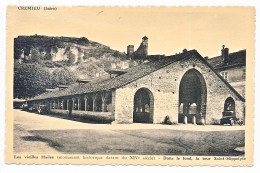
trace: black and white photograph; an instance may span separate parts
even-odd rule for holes
[[[81,6],[75,7],[37,6],[13,6],[7,8],[7,36],[8,44],[7,51],[10,76],[6,79],[10,85],[8,89],[10,104],[8,114],[11,131],[8,135],[6,154],[10,163],[57,163],[73,159],[71,163],[80,164],[90,161],[94,163],[121,163],[128,162],[133,164],[137,161],[164,165],[175,159],[181,165],[191,161],[204,165],[246,165],[252,162],[252,141],[253,132],[251,126],[253,122],[253,90],[254,32],[255,9],[251,7],[136,7],[95,7]],[[175,165],[176,161],[169,164]]]

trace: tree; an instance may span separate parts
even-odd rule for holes
[[[52,55],[50,53],[46,53],[44,56],[44,60],[52,60]]]
[[[52,88],[53,87],[58,87],[58,85],[69,85],[73,83],[75,83],[76,79],[76,75],[70,71],[65,67],[61,68],[58,68],[52,72],[51,77]]]
[[[43,58],[43,57],[39,50],[35,48],[32,48],[31,51],[31,56],[29,60],[29,62],[34,63],[40,63],[40,62]]]
[[[46,88],[50,87],[51,83],[50,82],[50,75],[47,69],[42,67],[38,64],[28,64],[24,63],[20,65],[16,64],[15,63],[14,74],[14,98],[24,98],[33,97],[46,91]]]
[[[68,60],[67,61],[68,65],[72,65],[75,61],[75,56],[70,50],[67,54]]]
[[[82,58],[85,60],[89,58],[89,56],[87,52],[84,52],[84,54]]]
[[[119,51],[115,51],[113,54],[114,57],[119,57],[120,55]]]

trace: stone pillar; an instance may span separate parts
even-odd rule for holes
[[[193,116],[192,121],[193,124],[196,125],[196,116]]]
[[[145,104],[142,103],[141,108],[142,106],[142,111],[144,114],[145,110]]]
[[[105,112],[106,100],[106,93],[102,93],[101,95],[102,103],[102,112]]]
[[[78,109],[79,111],[81,106],[80,103],[80,98],[78,98]]]
[[[205,125],[205,118],[203,117],[201,117],[201,125]]]
[[[67,98],[67,110],[69,110],[69,98]]]
[[[64,99],[62,99],[61,106],[62,111],[64,108]]]
[[[87,95],[84,96],[84,101],[85,105],[84,106],[84,110],[87,111]]]
[[[75,108],[75,100],[76,99],[72,98],[72,110],[76,109]]]
[[[47,104],[49,109],[51,109],[51,103],[49,99],[47,102]]]
[[[139,95],[138,99],[137,97],[138,108],[137,112],[141,112],[142,106],[142,95]]]
[[[187,116],[185,114],[184,119],[184,124],[187,124],[188,122]]]
[[[115,104],[116,98],[116,90],[112,90],[112,94],[111,103],[111,111],[112,115],[116,121],[115,113],[115,109],[116,103]]]
[[[93,112],[95,112],[95,104],[97,96],[97,94],[93,94],[92,98],[93,102]]]
[[[60,109],[60,100],[58,98],[57,105],[57,109]]]

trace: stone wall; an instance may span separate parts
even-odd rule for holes
[[[87,111],[73,110],[72,113],[72,117],[79,117],[85,119],[94,121],[102,123],[106,122],[110,122],[114,121],[114,116],[110,113],[112,112],[97,112]],[[68,110],[54,109],[50,109],[50,115],[54,114],[55,115],[63,116],[64,117],[68,117],[69,113],[69,111]]]
[[[233,88],[234,86],[234,89],[244,97],[245,97],[245,76],[243,76],[243,74],[245,75],[244,70],[245,72],[245,66],[241,66],[243,67],[237,67],[221,70],[217,70],[219,73],[220,74],[223,72],[227,72],[227,83],[228,81]]]
[[[205,80],[207,89],[206,121],[206,124],[210,124],[217,120],[221,119],[225,101],[228,97],[232,97],[235,101],[236,105],[236,116],[242,119],[244,118],[243,109],[244,111],[244,104],[234,92],[204,63],[198,58],[194,56],[190,57],[169,65],[135,81],[115,90],[114,93],[114,107],[115,123],[133,123],[133,116],[134,96],[137,90],[141,88],[145,88],[149,89],[152,93],[154,97],[154,108],[153,117],[154,115],[153,123],[159,123],[163,121],[166,116],[169,116],[172,122],[178,122],[179,89],[179,85],[181,80],[183,76],[187,71],[191,69],[195,69],[202,74]]]

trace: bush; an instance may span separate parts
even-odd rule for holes
[[[52,57],[50,53],[46,53],[44,57],[44,60],[52,60]]]
[[[67,56],[68,58],[68,62],[67,60],[68,65],[72,65],[75,61],[75,55],[70,51]]]
[[[119,57],[120,55],[119,51],[115,51],[113,54],[114,57]]]
[[[44,62],[45,67],[52,68],[56,67],[55,66],[55,64],[51,61],[48,61]]]
[[[164,120],[162,124],[172,125],[173,124],[170,119],[168,115],[164,118]]]

